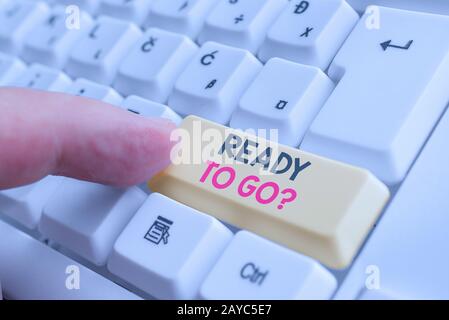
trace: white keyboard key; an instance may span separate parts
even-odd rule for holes
[[[357,13],[343,0],[292,0],[287,7],[269,30],[265,40],[258,54],[259,58],[264,62],[273,57],[278,57],[283,58],[304,64],[313,65],[325,70],[353,28],[359,18]]]
[[[246,231],[240,231],[235,236],[207,277],[200,289],[200,297],[204,299],[222,300],[226,299],[241,300],[304,299],[329,299],[336,288],[337,283],[333,275],[318,263],[312,259],[294,252]]]
[[[66,92],[73,95],[81,96],[98,100],[114,105],[118,106],[123,101],[123,97],[110,87],[99,84],[82,78],[78,78],[77,80],[73,82]]]
[[[195,39],[202,27],[207,16],[217,2],[219,0],[154,0],[146,25],[149,27],[157,27],[187,35],[191,38]]]
[[[65,69],[72,77],[84,77],[103,84],[110,85],[112,82],[119,64],[135,42],[140,38],[142,33],[136,25],[112,18],[106,17],[100,17],[88,34],[82,37],[73,50]]]
[[[256,1],[234,0],[220,0],[220,3],[216,6],[208,17],[202,30],[198,38],[199,43],[203,43],[207,41],[215,41],[229,45],[243,48],[255,53],[260,46],[264,39],[267,31],[275,19],[287,3],[287,0],[260,0]]]
[[[25,71],[26,67],[24,63],[20,60],[12,56],[7,55],[0,53],[0,86],[4,86],[7,85],[15,80]]]
[[[278,129],[278,138],[280,143],[292,146],[298,146],[308,128],[334,88],[333,82],[318,68],[310,66],[302,65],[278,58],[273,58],[264,66],[262,70],[246,91],[240,101],[239,106],[232,116],[230,123],[232,127],[240,129],[264,129],[265,133],[272,129]]]
[[[67,7],[71,6],[75,6],[82,10],[87,12],[91,14],[95,14],[97,11],[100,1],[101,0],[55,0],[56,2],[61,4]]]
[[[171,109],[164,105],[152,101],[146,100],[137,96],[128,96],[121,105],[121,107],[131,112],[141,115],[145,117],[158,117],[165,118],[170,120],[176,124],[179,125],[182,120],[182,118]]]
[[[57,189],[61,182],[61,177],[49,176],[39,181],[28,185],[5,190],[0,190],[0,212],[19,222],[21,224],[30,229],[34,229],[36,227],[40,220],[43,208],[51,196]]]
[[[232,233],[217,220],[159,194],[153,192],[120,236],[114,246],[113,252],[108,262],[108,267],[111,272],[127,281],[135,286],[160,299],[191,299],[195,298],[201,283],[232,237]]]
[[[146,194],[138,187],[124,188],[116,188],[67,178],[53,195],[44,208],[39,228],[42,234],[97,265],[105,264],[116,238],[146,198]]]
[[[0,221],[0,232],[2,239],[0,243],[0,277],[2,284],[4,297],[10,299],[23,299],[27,300],[46,299],[64,300],[69,299],[77,300],[92,299],[108,299],[121,300],[140,299],[139,297],[107,279],[54,250],[4,222]]]
[[[152,3],[152,0],[100,0],[100,4],[98,9],[98,13],[134,22],[139,25],[143,23],[149,12],[150,7]]]
[[[181,75],[176,82],[172,93],[169,98],[168,105],[175,111],[182,115],[186,115],[191,114],[200,116],[219,123],[225,124],[230,120],[231,114],[237,105],[241,96],[251,82],[262,67],[261,63],[251,54],[248,51],[227,46],[212,42],[206,42],[201,48],[195,57]]]
[[[71,83],[71,79],[64,73],[56,69],[50,68],[40,64],[33,64],[14,81],[9,84],[13,86],[29,88],[48,91],[59,92],[63,92],[69,87]]]
[[[368,169],[389,185],[397,184],[403,179],[426,139],[444,110],[449,100],[449,92],[446,85],[449,81],[449,40],[445,30],[449,30],[449,17],[419,13],[378,7],[382,20],[381,29],[367,29],[366,24],[371,21],[371,13],[367,12],[346,41],[332,63],[327,74],[338,83],[336,88],[312,124],[301,145],[301,149]]]
[[[146,31],[142,38],[139,40],[131,51],[122,62],[118,71],[117,77],[114,84],[115,88],[125,95],[136,94],[154,101],[164,103],[172,89],[175,81],[191,59],[197,50],[197,46],[190,39],[185,36],[153,28]]]
[[[348,3],[356,10],[363,13],[369,5],[378,5],[414,11],[421,11],[439,14],[449,15],[449,2],[446,0],[434,0],[430,1],[416,0],[397,0],[393,1],[389,0],[347,0]]]
[[[36,24],[44,18],[49,9],[45,3],[36,1],[26,0],[7,0],[0,2],[0,51],[8,53],[17,54],[21,51],[25,36],[33,29]]]
[[[449,299],[449,228],[449,217],[448,213],[449,203],[449,151],[447,144],[449,133],[449,115],[447,111],[441,120],[395,196],[387,210],[349,272],[337,294],[337,299],[354,299],[363,290],[362,298],[366,299],[376,293],[398,299]]]
[[[39,23],[31,30],[24,41],[23,53],[21,55],[24,60],[28,62],[38,62],[53,67],[62,68],[65,64],[71,50],[79,38],[90,30],[93,24],[91,17],[83,11],[77,17],[78,21],[72,25],[68,24],[66,11],[65,7],[56,7]]]

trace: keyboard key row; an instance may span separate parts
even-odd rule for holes
[[[132,1],[110,0],[103,0],[99,2],[81,1],[73,2],[61,1],[51,9],[43,3],[26,0],[11,1],[0,6],[0,23],[10,26],[4,35],[0,34],[0,49],[5,52],[17,54],[21,52],[25,60],[31,62],[39,62],[52,66],[62,67],[73,49],[69,63],[70,68],[81,69],[87,73],[84,63],[92,64],[92,59],[107,65],[107,70],[112,68],[124,49],[128,51],[135,39],[132,34],[137,30],[137,25],[145,25],[145,28],[160,28],[187,35],[202,44],[208,41],[214,41],[248,50],[258,56],[264,63],[273,57],[279,57],[306,64],[314,65],[325,70],[358,19],[357,13],[343,0],[304,0],[300,1],[274,0],[253,1],[207,0],[187,0],[157,1],[137,0]],[[81,11],[72,5],[78,5],[88,11],[98,10],[96,23],[85,11]],[[108,76],[99,73],[98,78],[91,79],[108,84],[110,80]],[[107,21],[105,15],[115,18]],[[82,64],[73,68],[72,63]],[[92,77],[96,77],[96,72],[91,72]],[[118,42],[117,46],[113,46],[111,42]]]
[[[131,300],[140,299],[139,297],[100,275],[32,238],[24,233],[0,220],[0,233],[2,237],[0,244],[0,276],[4,297],[10,299],[23,299],[27,300],[42,299],[94,299]]]
[[[184,116],[192,114],[207,118],[213,121],[225,124],[229,122],[231,115],[244,91],[249,85],[256,75],[262,69],[262,64],[252,55],[248,51],[227,46],[213,42],[208,42],[203,45],[175,83],[172,94],[169,97],[168,103],[175,111]]]
[[[22,50],[24,39],[28,36],[35,26],[37,24],[45,18],[49,10],[49,6],[42,2],[30,1],[5,0],[5,1],[0,2],[0,25],[2,26],[0,29],[0,50],[7,53],[17,54]]]
[[[38,62],[52,67],[59,68],[64,67],[71,51],[81,38],[84,35],[90,30],[93,25],[93,21],[91,17],[84,12],[80,12],[77,16],[74,21],[68,20],[67,16],[66,9],[58,6],[54,8],[45,15],[44,19],[31,30],[24,40],[23,49],[21,56],[28,63]]]
[[[203,299],[219,300],[228,299],[246,300],[251,299],[267,300],[272,299],[297,299],[301,300],[310,299],[329,299],[337,286],[335,278],[323,267],[313,260],[282,247],[246,231],[239,231],[225,250],[200,288],[199,297]]]
[[[329,68],[329,76],[338,83],[335,89],[312,124],[300,147],[306,151],[355,165],[367,168],[383,181],[390,185],[396,185],[402,181],[445,108],[449,100],[449,92],[446,85],[449,81],[449,38],[445,36],[445,30],[449,30],[449,16],[433,15],[379,7],[379,13],[382,18],[381,28],[375,29],[366,28],[371,18],[370,13],[365,14],[348,38]]]
[[[99,18],[94,24],[94,26],[87,35],[81,38],[71,53],[65,69],[70,76],[77,77],[85,77],[91,80],[107,85],[111,84],[115,76],[120,63],[128,52],[131,46],[141,37],[142,33],[135,25],[115,19],[104,16]]]
[[[333,84],[318,70],[314,71],[298,64],[289,64],[288,72],[278,73],[289,62],[276,60],[264,66],[248,51],[208,41],[198,50],[188,38],[157,29],[150,29],[140,40],[127,60],[120,40],[109,38],[115,34],[97,31],[114,29],[120,39],[127,30],[139,31],[130,24],[110,18],[100,18],[105,24],[92,32],[96,39],[91,44],[92,52],[105,53],[105,60],[85,56],[65,69],[69,72],[112,83],[115,78],[114,87],[129,94],[134,88],[151,100],[168,104],[175,111],[183,116],[192,114],[224,124],[236,127],[258,129],[279,129],[280,142],[306,150],[329,158],[367,168],[383,181],[392,186],[399,184],[404,178],[445,107],[449,98],[443,84],[449,68],[447,56],[449,43],[422,34],[422,29],[435,35],[441,33],[449,24],[447,17],[383,8],[379,8],[383,18],[383,28],[371,29],[366,27],[370,14],[365,14],[350,35],[328,70],[329,77],[337,84],[332,92]],[[61,76],[58,70],[47,78],[34,71],[25,77],[22,84],[38,88],[44,83],[52,90],[58,90]],[[401,19],[408,21],[414,27],[400,29],[408,37],[398,36],[393,38],[396,22]],[[21,68],[19,63],[6,60],[6,67],[1,68],[7,77]],[[122,64],[110,68],[109,62],[118,59]],[[310,70],[316,77],[306,77],[302,70]],[[57,82],[54,88],[47,83],[49,78]],[[178,49],[168,58],[169,47]],[[268,85],[276,87],[276,91],[269,89]],[[142,46],[150,52],[142,53]],[[117,79],[115,74],[118,69],[120,75]],[[279,86],[285,82],[285,89]],[[429,53],[428,47],[435,48]],[[116,52],[121,52],[119,60]],[[364,101],[362,109],[359,101]],[[146,67],[138,68],[140,63]],[[383,88],[375,91],[371,88]],[[304,83],[300,88],[297,83]]]
[[[101,266],[106,264],[110,272],[128,283],[154,297],[164,299],[231,299],[237,297],[244,299],[328,299],[336,289],[336,280],[329,272],[315,261],[247,232],[240,232],[235,235],[216,219],[157,193],[151,194],[148,198],[136,187],[121,189],[64,178],[45,205],[39,227],[43,238],[66,249],[94,264]],[[4,240],[0,246],[0,278],[5,280],[4,284],[5,294],[11,299],[100,298],[138,298],[77,263],[1,221],[0,230]],[[33,272],[25,277],[17,277],[17,270],[28,268],[30,263],[38,255],[40,261],[33,263]],[[71,291],[69,286],[80,284],[84,289]],[[49,282],[41,289],[39,283],[42,278]],[[100,291],[110,289],[106,294]]]
[[[107,103],[121,107],[131,112],[149,117],[160,117],[169,119],[176,123],[181,122],[181,117],[171,109],[165,105],[152,101],[147,100],[135,95],[129,96],[124,99],[117,91],[112,88],[83,78],[79,78],[72,82],[70,78],[64,73],[55,69],[38,64],[34,64],[27,68],[24,63],[19,60],[0,53],[0,85],[24,87],[49,91],[62,92],[66,93],[103,101]]]
[[[188,38],[182,35],[154,28],[146,31],[145,33],[137,42],[121,63],[115,80],[114,85],[122,94],[126,95],[135,94],[154,101],[164,103],[167,99],[173,88],[175,82],[183,70],[193,57],[197,50],[197,46]]]

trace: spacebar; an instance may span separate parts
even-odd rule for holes
[[[141,298],[85,267],[5,223],[0,221],[0,277],[4,297],[8,299],[24,299],[28,300],[41,299],[124,299],[128,300]]]

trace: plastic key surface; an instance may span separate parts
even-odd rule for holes
[[[270,0],[248,1],[238,1],[220,0],[219,4],[216,6],[208,17],[202,30],[198,38],[200,44],[209,41],[215,41],[245,49],[250,51],[256,53],[264,39],[267,31],[275,19],[287,3],[287,0]]]
[[[118,188],[102,185],[66,178],[49,200],[44,208],[39,226],[41,233],[58,243],[97,265],[104,265],[108,256],[117,237],[144,201],[146,196],[144,192],[137,187],[126,188]]]
[[[349,264],[389,198],[389,190],[368,171],[327,159],[292,148],[281,145],[195,117],[191,116],[185,119],[176,133],[180,139],[172,160],[173,164],[149,181],[150,189],[160,193],[239,227],[253,232],[317,259],[334,268],[344,268]]]
[[[307,130],[334,88],[333,82],[317,67],[302,65],[283,59],[274,58],[269,60],[241,98],[238,107],[231,117],[230,126],[240,129],[251,129],[258,130],[263,129],[267,132],[272,129],[277,129],[279,142],[294,147],[298,146]]]
[[[27,35],[24,41],[24,47],[21,55],[24,60],[31,63],[38,62],[52,67],[61,68],[65,65],[70,51],[74,46],[82,35],[87,33],[91,29],[93,21],[91,17],[86,13],[82,11],[76,16],[76,19],[70,19],[66,11],[66,7],[59,6],[52,9]]]
[[[258,57],[264,62],[274,57],[283,58],[304,64],[317,66],[325,71],[335,55],[356,23],[359,17],[357,13],[347,4],[345,0],[292,0],[277,19],[268,31],[265,40],[258,53]]]
[[[337,282],[331,273],[314,260],[299,254],[246,231],[240,231],[234,237],[202,285],[199,294],[201,298],[212,300],[235,299],[240,300],[267,299],[329,299],[337,286]]]
[[[193,39],[195,39],[200,31],[208,14],[219,0],[154,0],[146,24],[147,27],[156,27],[175,32],[184,34]]]
[[[114,248],[108,263],[108,267],[111,272],[133,284],[139,288],[160,299],[193,299],[196,295],[200,285],[232,237],[232,232],[214,218],[176,202],[162,195],[153,193],[142,206],[115,243]]]
[[[241,96],[250,83],[262,67],[261,63],[250,53],[245,50],[232,47],[213,42],[207,42],[200,49],[177,80],[168,101],[168,105],[175,111],[182,115],[187,115],[191,114],[207,118],[214,121],[225,124],[230,120],[231,114],[236,107]]]
[[[5,190],[0,190],[0,212],[17,221],[29,229],[33,229],[36,227],[40,220],[43,208],[51,196],[57,189],[61,182],[62,178],[54,176],[49,176],[37,182],[27,185]]]
[[[19,54],[22,49],[24,39],[33,28],[37,24],[44,18],[49,10],[48,6],[44,2],[28,0],[4,0],[0,2],[0,51],[6,53]]]
[[[445,253],[449,252],[449,217],[448,213],[449,203],[449,150],[447,146],[447,140],[449,136],[449,114],[447,110],[386,211],[382,219],[375,229],[347,276],[337,294],[337,299],[356,299],[360,292],[362,300],[376,295],[381,298],[400,299],[449,299],[449,256]]]
[[[372,24],[372,14],[367,12],[352,32],[329,68],[329,76],[339,83],[311,126],[301,145],[302,149],[334,159],[367,168],[387,184],[394,185],[402,181],[425,141],[444,110],[449,100],[449,91],[446,86],[449,81],[449,38],[446,31],[449,27],[449,17],[378,7],[382,27],[376,29]]]
[[[119,65],[132,46],[140,37],[142,33],[135,24],[126,22],[118,19],[102,16],[94,24],[90,31],[80,39],[71,53],[65,68],[68,74],[74,77],[83,77],[107,85],[111,84],[114,78]]]
[[[73,82],[66,92],[73,95],[81,96],[94,99],[99,100],[118,106],[123,101],[123,97],[119,94],[113,89],[107,86],[102,85],[88,80],[87,79],[79,78]]]
[[[75,300],[92,299],[132,300],[140,298],[120,286],[56,251],[4,222],[0,221],[0,233],[2,237],[0,244],[0,279],[2,279],[3,292],[4,298],[29,300],[42,299],[53,299],[60,300],[71,299]]]

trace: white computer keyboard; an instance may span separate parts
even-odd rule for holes
[[[0,191],[0,297],[15,299],[132,299],[147,298],[170,299],[449,299],[449,197],[449,154],[447,145],[449,114],[445,112],[449,99],[449,15],[448,1],[276,0],[54,0],[50,1],[4,0],[0,2],[0,86],[18,86],[95,98],[146,117],[165,117],[188,129],[191,121],[182,119],[191,114],[213,122],[203,122],[212,128],[277,129],[277,138],[284,153],[296,156],[297,166],[290,180],[308,167],[303,158],[311,160],[314,168],[299,184],[305,199],[297,213],[285,210],[285,215],[256,207],[251,201],[235,198],[227,191],[201,187],[191,177],[198,170],[187,165],[171,169],[151,183],[153,194],[145,185],[122,189],[52,176],[31,185]],[[237,173],[251,174],[250,170],[235,166]],[[423,11],[415,12],[393,9],[388,6]],[[369,3],[387,7],[370,7],[363,13]]]

